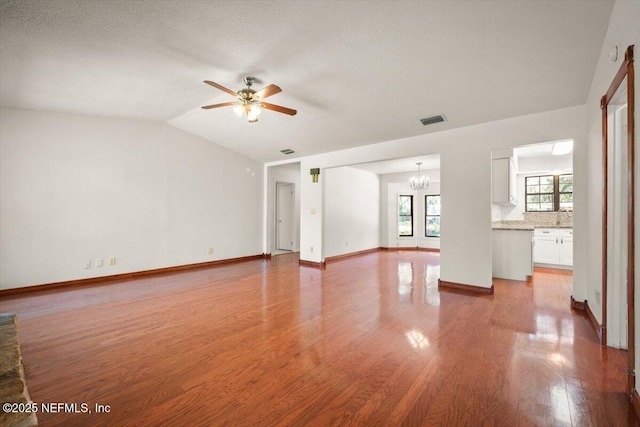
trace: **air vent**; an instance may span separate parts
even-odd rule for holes
[[[445,115],[441,114],[421,119],[421,123],[425,126],[429,125],[446,121]]]
[[[292,154],[296,152],[295,151],[289,148],[281,150],[280,151],[280,152],[286,155]]]

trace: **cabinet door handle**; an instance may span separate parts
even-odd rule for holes
[[[558,244],[558,238],[556,238],[556,242],[554,243]]]
[[[563,238],[561,238],[561,244],[563,244]]]

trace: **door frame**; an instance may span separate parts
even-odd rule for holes
[[[628,188],[627,195],[628,203],[627,226],[628,235],[627,240],[627,270],[626,274],[627,286],[627,340],[628,344],[627,361],[627,391],[630,397],[635,387],[635,309],[634,305],[635,291],[635,268],[634,264],[635,258],[634,200],[635,196],[634,182],[635,178],[634,127],[634,60],[633,55],[635,46],[631,45],[626,49],[624,60],[607,91],[601,98],[602,122],[602,164],[603,170],[602,181],[603,185],[602,218],[602,318],[600,341],[601,345],[606,346],[607,317],[607,280],[608,276],[607,263],[608,249],[607,245],[608,237],[608,147],[608,105],[626,77],[627,83],[627,116],[628,120],[627,157],[628,166],[627,171]]]

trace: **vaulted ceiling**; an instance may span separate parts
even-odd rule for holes
[[[286,158],[278,151],[287,147],[297,151],[294,156],[315,154],[585,103],[612,9],[612,1],[210,1],[121,1],[1,0],[0,5],[0,106],[163,121],[263,162]],[[265,110],[256,124],[235,116],[231,108],[201,110],[201,105],[234,100],[224,93],[201,82],[209,79],[235,90],[243,88],[242,79],[248,75],[258,78],[257,89],[273,82],[284,90],[269,101],[299,110],[293,117]],[[418,119],[443,112],[449,121],[424,128]]]

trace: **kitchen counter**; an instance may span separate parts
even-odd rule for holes
[[[509,230],[528,231],[532,231],[536,228],[534,226],[526,225],[505,225],[501,224],[499,225],[492,225],[492,229],[497,230]]]
[[[492,225],[492,229],[497,230],[513,230],[528,231],[532,231],[536,229],[571,229],[574,227],[567,225],[535,225],[520,223],[511,223],[493,222]]]
[[[500,229],[495,228],[492,232],[492,269],[493,277],[513,280],[526,281],[528,277],[533,275],[533,250],[532,246],[533,238],[533,227],[525,229],[510,228]]]

